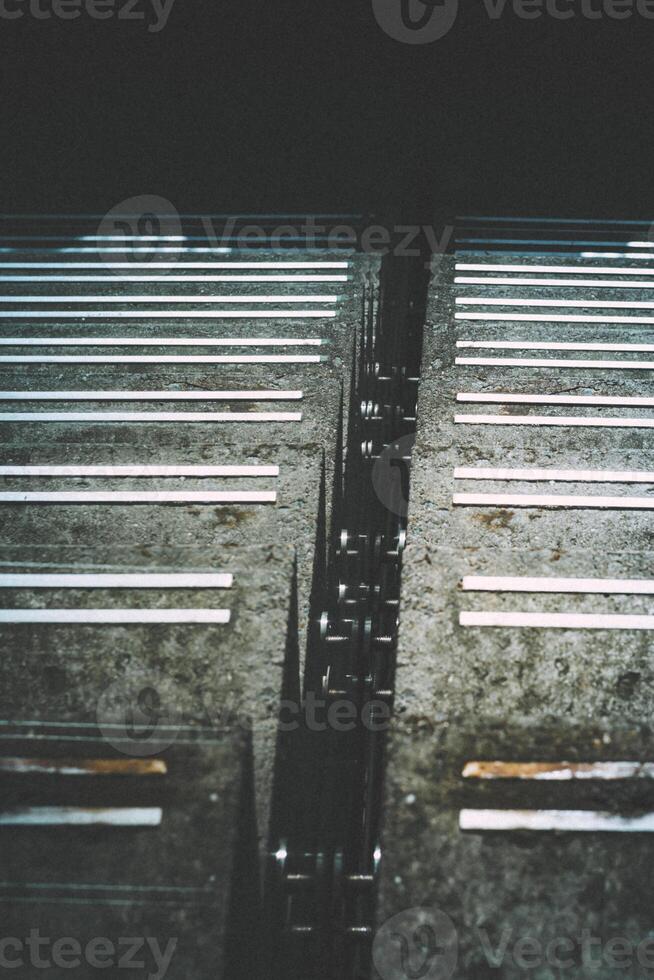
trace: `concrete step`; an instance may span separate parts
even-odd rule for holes
[[[289,643],[297,648],[297,636],[287,634],[289,617],[297,600],[293,584],[294,550],[280,546],[244,547],[242,543],[218,547],[209,537],[201,548],[196,541],[126,546],[107,544],[7,546],[4,555],[6,573],[23,574],[144,575],[228,573],[234,577],[230,588],[129,586],[111,588],[101,587],[9,587],[0,589],[5,620],[2,624],[2,724],[18,731],[35,723],[100,724],[119,709],[129,691],[153,688],[172,720],[163,727],[189,727],[191,732],[252,729],[258,826],[262,838],[266,836],[270,802],[270,785],[279,707]],[[76,610],[82,622],[48,622],[49,611]],[[24,615],[11,622],[10,610],[40,610],[41,621],[27,623]],[[85,622],[81,611],[108,610],[107,621]],[[227,621],[202,622],[203,614],[213,616],[228,610]],[[125,609],[135,617],[133,622],[123,622]],[[150,622],[160,614],[163,622]],[[197,611],[200,622],[191,621]]]
[[[59,961],[56,937],[74,936],[72,959],[86,960],[90,969],[125,959],[130,942],[141,944],[136,960],[168,960],[167,975],[180,978],[191,975],[232,976],[238,962],[258,971],[261,943],[256,848],[252,802],[251,750],[245,732],[193,739],[188,732],[164,734],[148,755],[139,754],[139,746],[118,739],[118,725],[112,738],[92,727],[56,725],[11,730],[4,722],[0,752],[0,782],[3,792],[0,834],[4,870],[0,894],[7,931],[16,938],[17,966],[24,954],[22,976],[32,969],[25,939],[36,936],[46,940],[39,958],[54,967],[68,966],[65,955]],[[249,957],[234,949],[233,923],[240,919],[249,924]],[[197,929],[203,929],[203,943],[197,944]],[[127,936],[143,936],[142,940],[128,941]]]
[[[610,276],[599,267],[636,268],[637,260],[503,253],[501,245],[479,254],[466,251],[439,259],[428,307],[403,580],[394,723],[388,757],[379,924],[405,910],[433,907],[449,915],[458,934],[461,976],[485,975],[489,968],[480,934],[480,923],[489,935],[533,936],[545,951],[549,941],[588,930],[605,942],[618,933],[645,939],[649,931],[641,911],[651,903],[650,883],[635,870],[652,850],[644,816],[654,813],[654,799],[647,779],[623,777],[540,782],[517,776],[489,781],[462,777],[466,762],[562,763],[650,762],[653,748],[643,725],[654,690],[654,674],[647,665],[653,630],[649,506],[654,473],[651,438],[643,423],[653,423],[649,371],[588,365],[579,367],[462,363],[460,357],[643,360],[650,355],[627,346],[648,344],[647,310],[592,306],[598,302],[649,302],[647,291],[548,286],[527,289],[518,281],[490,286],[454,282],[459,276],[527,276],[520,267],[539,267],[536,277],[557,276],[549,269],[575,265],[565,276]],[[620,345],[621,351],[555,350],[556,344]],[[521,966],[509,957],[498,967],[503,977],[519,977]],[[537,825],[558,828],[558,834],[536,830]],[[545,299],[561,301],[561,307],[544,306]],[[612,976],[606,962],[597,975]],[[601,881],[601,900],[592,890]],[[477,296],[475,304],[455,302]]]

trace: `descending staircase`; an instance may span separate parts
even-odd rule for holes
[[[652,684],[649,494],[654,478],[650,444],[654,253],[648,222],[466,217],[457,222],[455,255],[386,258],[356,249],[363,218],[341,216],[356,232],[340,249],[327,234],[279,236],[280,224],[299,227],[299,216],[182,216],[176,224],[98,230],[99,217],[0,219],[1,506],[3,521],[0,783],[6,791],[0,818],[3,906],[11,907],[11,935],[69,935],[146,935],[178,940],[165,976],[298,980],[401,980],[442,955],[441,974],[455,977],[522,976],[512,951],[493,969],[478,931],[534,936],[542,948],[586,931],[604,940],[626,935],[637,949],[648,933],[650,832],[654,829],[654,759],[649,717]],[[245,225],[261,229],[243,248]],[[615,976],[605,961],[592,976]]]
[[[515,958],[514,942],[527,935],[536,943],[533,969],[555,969],[546,950],[569,953],[561,976],[616,976],[605,948],[616,935],[634,944],[627,975],[641,976],[636,950],[648,937],[652,891],[648,868],[654,827],[650,709],[653,694],[651,578],[652,394],[650,381],[654,300],[651,238],[647,224],[468,218],[459,223],[457,253],[441,259],[428,304],[404,568],[394,725],[387,776],[379,925],[393,916],[395,934],[432,926],[440,937],[443,975],[458,977],[523,977],[525,966]],[[399,948],[382,929],[375,962],[387,957],[384,979],[402,976]],[[489,961],[484,935],[496,946],[505,933],[512,937],[501,963]],[[593,963],[584,960],[583,931],[596,940]],[[420,907],[438,909],[452,921],[450,934],[437,914],[405,912]]]

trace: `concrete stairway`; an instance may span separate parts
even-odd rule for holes
[[[430,287],[403,579],[394,727],[388,757],[379,924],[400,913],[395,933],[420,927],[440,929],[443,977],[524,976],[518,939],[533,937],[530,962],[544,971],[558,966],[550,957],[574,961],[561,976],[615,976],[610,941],[620,935],[632,945],[625,976],[641,976],[652,896],[651,878],[645,871],[652,857],[654,817],[649,710],[654,691],[651,526],[653,471],[651,361],[654,302],[652,251],[640,224],[624,228],[470,219],[460,229],[458,254],[440,258]],[[402,977],[401,949],[381,930],[375,956],[389,954],[383,977]],[[488,951],[505,933],[510,939],[494,969]],[[596,938],[593,966],[579,937]],[[413,910],[440,909],[452,922]],[[458,967],[452,964],[458,935]]]

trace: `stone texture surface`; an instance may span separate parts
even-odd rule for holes
[[[460,776],[462,763],[470,759],[593,759],[652,758],[652,735],[637,729],[626,729],[616,738],[614,728],[569,726],[564,717],[549,725],[482,724],[471,714],[444,722],[425,718],[398,724],[392,740],[386,795],[386,817],[379,922],[415,907],[440,910],[450,917],[458,938],[458,963],[452,975],[457,980],[488,980],[492,977],[584,978],[645,977],[651,973],[651,946],[641,946],[641,962],[635,950],[646,940],[651,940],[651,909],[654,896],[649,868],[654,848],[650,835],[600,834],[462,833],[457,825],[460,807],[587,808],[613,811],[653,804],[652,788],[640,785],[631,794],[613,784],[591,788],[573,784],[465,785]],[[611,939],[626,938],[633,950],[620,969],[606,957]],[[523,962],[517,941],[530,936],[541,945]],[[406,974],[389,964],[386,977],[403,980]],[[423,961],[418,948],[411,944],[412,964]]]
[[[233,613],[229,625],[4,625],[0,630],[1,712],[4,726],[19,731],[31,721],[96,724],[111,714],[112,694],[119,705],[128,684],[152,685],[175,724],[237,732],[252,726],[259,834],[265,839],[268,822],[277,715],[282,690],[294,557],[291,547],[211,548],[58,548],[56,571],[230,571],[235,579],[231,590],[41,590],[3,590],[5,607],[229,608]],[[6,570],[53,571],[52,549],[19,547],[4,552]]]
[[[339,295],[334,319],[276,319],[194,320],[192,316],[174,320],[156,316],[159,304],[141,304],[155,315],[152,320],[111,320],[111,310],[124,308],[112,303],[105,319],[2,320],[3,337],[121,337],[324,338],[326,348],[122,348],[2,347],[2,354],[253,354],[321,354],[322,364],[248,365],[61,365],[0,365],[1,390],[187,390],[290,389],[303,391],[303,401],[273,402],[3,402],[3,411],[267,411],[302,412],[301,423],[6,423],[0,426],[0,454],[4,464],[175,464],[270,463],[280,465],[280,478],[195,480],[2,479],[4,490],[147,489],[277,489],[277,505],[159,506],[0,505],[7,545],[36,544],[51,546],[103,544],[176,547],[205,543],[210,549],[257,543],[289,544],[297,548],[301,643],[304,648],[314,549],[318,528],[322,456],[326,460],[325,507],[329,514],[341,395],[348,405],[354,342],[360,324],[365,284],[377,275],[379,259],[340,252],[290,252],[283,250],[217,256],[219,261],[301,262],[349,261],[349,270],[324,270],[349,274],[347,283],[131,283],[8,284],[6,295],[164,295],[172,293],[200,295],[306,294]],[[327,309],[328,303],[298,304],[294,308]],[[277,309],[276,304],[253,304],[253,309]],[[83,270],[81,274],[109,273],[109,269]],[[233,270],[233,274],[252,274],[258,270]],[[232,309],[243,311],[249,304],[232,304]],[[171,305],[161,303],[162,314]]]
[[[95,807],[112,806],[160,806],[164,812],[161,826],[155,829],[3,827],[0,836],[5,882],[2,891],[4,932],[9,936],[28,937],[32,929],[51,939],[48,947],[41,949],[41,958],[52,965],[39,970],[40,975],[54,977],[58,974],[52,943],[58,937],[73,936],[84,952],[92,940],[105,936],[115,951],[97,960],[112,958],[115,968],[127,955],[126,937],[144,937],[133,964],[120,966],[121,976],[143,976],[143,960],[148,964],[148,973],[157,974],[155,955],[145,936],[163,953],[172,954],[166,976],[176,979],[192,976],[214,976],[231,980],[227,937],[232,913],[240,914],[256,928],[256,853],[253,840],[246,839],[251,823],[243,793],[249,760],[247,735],[234,732],[212,740],[166,747],[155,756],[166,764],[167,774],[155,777],[35,777],[2,775],[3,805],[21,804]],[[38,751],[48,758],[120,758],[120,752],[103,741],[30,741],[3,743],[3,751],[30,755]],[[25,948],[25,967],[14,970],[14,975],[25,978],[36,974]],[[240,949],[241,960],[254,968],[257,962]],[[257,939],[254,929],[248,938],[250,950],[256,949]]]
[[[107,750],[116,742],[106,718],[120,717],[126,689],[151,688],[179,730],[172,750],[178,777],[161,832],[123,833],[120,848],[110,832],[60,833],[55,855],[50,834],[4,836],[0,848],[15,851],[7,876],[14,881],[31,870],[35,882],[48,875],[61,882],[107,881],[127,885],[202,886],[211,879],[215,894],[209,907],[164,909],[147,905],[85,907],[83,920],[71,931],[69,905],[30,902],[17,907],[16,928],[25,921],[58,935],[177,935],[180,945],[167,976],[237,978],[220,959],[235,875],[249,894],[239,895],[241,923],[257,918],[256,866],[243,869],[240,839],[247,815],[240,808],[246,749],[243,732],[251,730],[255,829],[252,844],[262,852],[267,841],[280,700],[299,691],[299,659],[305,636],[315,548],[330,514],[339,425],[346,425],[356,336],[360,328],[366,287],[378,274],[379,259],[340,253],[269,250],[215,256],[218,261],[350,261],[347,283],[83,283],[7,284],[2,294],[105,296],[313,294],[340,295],[338,304],[296,302],[288,309],[336,309],[335,318],[197,318],[185,303],[183,318],[165,316],[172,304],[58,303],[60,311],[106,310],[106,317],[0,319],[1,337],[44,338],[322,338],[321,347],[122,347],[2,346],[3,355],[321,354],[320,364],[219,365],[197,364],[0,364],[0,390],[26,392],[25,402],[2,401],[2,411],[301,411],[301,423],[0,423],[0,461],[4,464],[114,465],[277,464],[279,478],[157,479],[2,479],[3,490],[277,490],[276,505],[0,505],[4,570],[20,572],[231,571],[235,577],[231,591],[3,590],[2,605],[8,607],[230,607],[233,617],[228,625],[160,626],[3,626],[0,631],[0,745],[24,736],[50,745],[65,732],[75,745],[100,729]],[[30,390],[183,390],[300,389],[302,402],[29,402]],[[256,937],[246,929],[236,938],[243,946],[238,978],[259,975],[243,968]],[[151,318],[117,318],[111,314],[130,307],[148,309]],[[246,310],[251,304],[202,304],[201,310]],[[282,311],[282,303],[251,305],[257,311]],[[295,605],[299,606],[300,636],[295,636]],[[50,304],[21,305],[23,309],[46,310]],[[54,257],[32,254],[29,261]]]
[[[652,573],[651,516],[648,511],[453,506],[453,492],[649,495],[651,485],[508,482],[453,479],[454,466],[654,470],[654,444],[649,430],[455,424],[455,414],[648,416],[648,409],[456,404],[457,392],[489,392],[651,395],[650,373],[643,371],[455,366],[455,355],[565,357],[558,353],[455,349],[456,339],[651,343],[648,325],[529,323],[454,320],[453,260],[445,256],[436,272],[428,314],[412,479],[396,684],[396,718],[389,748],[379,921],[418,906],[436,906],[451,916],[459,933],[460,959],[454,976],[463,980],[491,977],[614,977],[617,969],[606,962],[594,969],[578,960],[566,969],[543,961],[529,973],[509,956],[492,970],[481,946],[480,929],[496,947],[506,927],[513,939],[532,935],[545,947],[552,938],[579,936],[585,928],[604,942],[622,935],[637,943],[651,936],[651,885],[646,871],[653,847],[643,835],[461,834],[457,827],[460,806],[620,809],[652,809],[652,793],[641,780],[629,796],[625,787],[531,786],[464,786],[459,774],[464,758],[523,760],[651,758],[650,714],[654,687],[651,632],[460,627],[460,610],[631,613],[651,613],[651,597],[462,592],[460,578],[469,574],[558,577],[650,578]],[[571,258],[464,254],[459,260],[571,265]],[[537,296],[545,291],[513,287],[461,286],[457,295]],[[546,295],[611,299],[610,291],[550,288]],[[648,976],[635,957],[620,976]],[[650,298],[631,289],[623,300]],[[574,352],[569,357],[621,356]],[[637,316],[646,311],[619,311],[619,315]],[[589,260],[589,265],[619,264]]]

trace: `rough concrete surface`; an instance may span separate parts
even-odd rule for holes
[[[650,511],[452,505],[453,493],[649,495],[650,485],[454,480],[454,466],[627,470],[654,470],[652,435],[645,429],[455,424],[454,414],[649,416],[646,408],[467,404],[455,401],[458,392],[651,396],[650,372],[454,365],[454,356],[649,357],[633,355],[456,349],[455,340],[651,343],[648,325],[495,322],[492,315],[531,310],[496,306],[486,321],[455,319],[454,295],[614,298],[608,290],[473,286],[453,287],[453,260],[444,257],[433,283],[427,319],[403,586],[394,729],[389,748],[379,921],[419,905],[438,907],[454,919],[461,949],[454,978],[644,977],[652,975],[635,958],[621,971],[606,960],[592,967],[579,958],[565,968],[543,960],[528,970],[509,955],[517,938],[531,935],[545,948],[552,938],[580,936],[585,929],[604,942],[623,935],[636,944],[654,935],[650,878],[651,842],[643,834],[460,833],[457,820],[460,807],[652,810],[652,794],[642,779],[630,794],[625,784],[603,786],[523,785],[464,786],[459,774],[464,759],[538,760],[652,759],[650,721],[654,682],[651,631],[462,627],[457,620],[461,610],[652,614],[650,596],[462,592],[463,575],[611,578],[652,578],[651,519]],[[504,928],[510,931],[509,954],[493,969],[484,953],[480,929],[497,948]],[[484,254],[485,261],[541,264],[542,256],[508,257]],[[598,315],[602,310],[569,308],[568,313]],[[650,298],[630,289],[622,301]],[[646,311],[620,311],[619,316],[647,315]],[[478,261],[480,257],[465,253],[459,260]],[[548,256],[552,265],[572,262]]]
[[[255,548],[212,549],[64,548],[56,549],[56,571],[230,571],[235,579],[231,590],[24,590],[2,590],[5,607],[223,608],[233,611],[229,625],[5,625],[0,629],[2,717],[12,731],[21,731],[27,722],[82,722],[94,725],[111,716],[114,702],[119,710],[130,683],[155,689],[174,725],[190,725],[194,728],[239,731],[252,725],[259,834],[265,839],[267,830],[275,740],[285,658],[294,558],[292,548]],[[53,549],[20,547],[4,551],[7,571],[53,571]]]
[[[92,940],[105,936],[116,953],[104,951],[102,959],[127,960],[126,936],[149,937],[166,957],[171,954],[166,975],[174,980],[191,976],[227,977],[226,940],[232,910],[243,913],[242,898],[256,896],[257,880],[239,880],[247,867],[247,851],[254,849],[254,841],[244,839],[248,819],[242,798],[249,743],[244,733],[224,734],[211,740],[165,747],[155,755],[167,772],[158,776],[29,777],[2,774],[3,806],[162,807],[162,821],[158,828],[2,827],[0,841],[4,879],[2,889],[4,935],[27,938],[33,930],[50,939],[40,958],[51,965],[38,973],[46,977],[61,975],[54,961],[52,942],[58,937],[73,936],[84,952]],[[33,755],[36,751],[51,759],[120,759],[120,751],[103,741],[3,742],[3,752]],[[148,960],[148,974],[157,974],[154,951],[144,938],[132,965],[120,965],[120,976],[137,977],[144,973],[138,961]],[[24,979],[36,974],[25,948],[24,966],[12,970],[13,975]],[[256,905],[252,902],[251,925],[255,924]],[[248,872],[257,864],[250,852]]]

